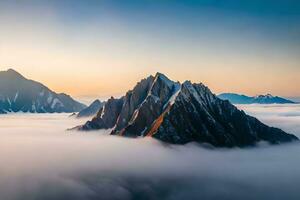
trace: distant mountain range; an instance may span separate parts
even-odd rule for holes
[[[260,95],[252,97],[249,96],[232,93],[225,93],[218,95],[219,98],[225,100],[229,100],[231,103],[236,104],[286,104],[290,103],[292,104],[296,102],[294,102],[281,97],[276,96],[272,96],[271,94],[264,95]]]
[[[90,117],[92,117],[96,115],[103,106],[104,104],[105,103],[100,101],[100,100],[96,100],[93,102],[87,107],[82,110],[77,114],[76,115],[77,118]]]
[[[63,93],[58,94],[52,91],[41,83],[31,80],[27,79],[19,73],[12,69],[5,71],[0,71],[0,113],[15,112],[45,113],[51,113],[72,112],[76,112],[80,111],[86,107],[85,105],[78,102],[71,98],[70,96]]]
[[[208,89],[205,85],[193,83],[186,81],[182,83],[171,81],[164,74],[158,73],[154,76],[151,76],[141,81],[123,97],[116,99],[112,97],[104,105],[93,119],[75,129],[84,130],[111,129],[111,135],[116,135],[130,137],[153,137],[165,142],[175,144],[185,144],[191,142],[207,143],[219,147],[232,147],[237,146],[241,147],[254,145],[260,141],[264,141],[275,144],[297,140],[295,136],[276,128],[269,127],[255,118],[250,116],[239,110],[229,102],[221,100]]]

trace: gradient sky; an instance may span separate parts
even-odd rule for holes
[[[187,79],[197,82],[203,82],[216,93],[227,92],[244,93],[250,95],[269,93],[284,96],[300,96],[300,1],[294,0],[153,0],[100,0],[96,1],[60,0],[45,1],[0,0],[0,71],[12,67],[27,77],[41,82],[58,92],[65,92],[75,96],[104,96],[121,94],[132,88],[140,79],[158,71],[164,73],[173,79],[182,81]]]

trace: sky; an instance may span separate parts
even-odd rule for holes
[[[101,96],[120,95],[130,89],[141,79],[159,71],[165,74],[174,80],[184,81],[203,82],[215,93],[228,92],[242,93],[252,95],[271,93],[275,95],[290,97],[300,97],[300,1],[294,0],[163,0],[100,0],[96,1],[62,0],[45,1],[41,0],[0,0],[0,70],[13,68],[27,77],[41,82],[57,92],[65,92],[74,96]]]

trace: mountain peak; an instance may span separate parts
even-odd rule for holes
[[[84,105],[74,100],[68,95],[62,93],[58,94],[48,88],[41,83],[31,80],[27,79],[15,70],[11,68],[5,71],[0,71],[0,109],[9,112],[21,112],[42,113],[65,112],[77,112],[81,110],[86,107]]]
[[[189,80],[187,80],[183,82],[183,85],[192,85],[192,82]]]
[[[20,73],[15,70],[11,68],[10,68],[5,72],[11,76],[20,78],[24,78],[24,76],[20,74]]]
[[[7,72],[18,73],[17,71],[11,68],[10,67],[7,71]]]
[[[171,81],[167,76],[162,73],[158,72],[157,72],[155,76],[156,79],[158,79],[158,78],[162,80]]]
[[[98,112],[94,118],[78,128],[80,130],[112,129],[109,134],[130,137],[152,137],[168,143],[179,144],[185,144],[191,142],[208,143],[214,146],[232,147],[237,146],[248,146],[260,141],[266,141],[275,144],[297,140],[295,136],[286,133],[279,129],[269,127],[263,124],[256,119],[239,110],[228,101],[224,101],[216,97],[204,84],[187,81],[182,84],[170,80],[163,73],[157,73],[154,79],[143,79],[135,88],[119,99],[109,99],[103,107]]]
[[[160,72],[156,72],[155,77],[160,77],[158,76],[166,77],[166,75],[164,75],[164,74]]]
[[[155,80],[158,81],[156,80],[161,80],[163,82],[167,85],[168,85],[169,88],[172,88],[176,83],[176,82],[171,80],[165,75],[159,72],[157,72],[155,76]]]
[[[266,94],[268,95],[265,95],[265,97],[271,98],[275,97],[274,96],[270,94]]]

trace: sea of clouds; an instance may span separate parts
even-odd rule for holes
[[[64,130],[84,122],[70,117],[65,114],[11,114],[0,116],[0,200],[70,200],[119,199],[165,199],[169,200],[186,199],[226,199],[230,200],[239,199],[247,200],[254,199],[279,199],[300,200],[300,144],[296,143],[273,146],[262,144],[258,148],[240,149],[208,149],[196,144],[190,144],[182,146],[166,145],[150,138],[138,139],[130,139],[113,136],[109,136],[106,131],[99,131],[91,133],[69,132]],[[300,137],[300,105],[240,105],[238,107],[255,116],[267,124],[281,128]]]

